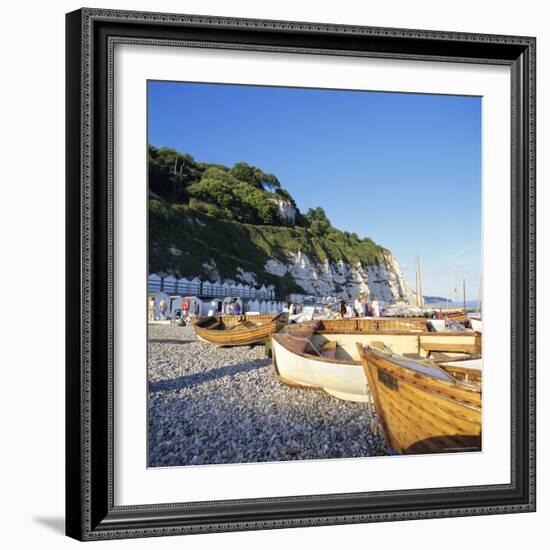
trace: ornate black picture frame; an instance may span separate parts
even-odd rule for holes
[[[67,14],[67,178],[67,230],[66,467],[66,534],[80,540],[94,540],[254,529],[263,529],[535,511],[535,38],[504,36],[200,16],[84,9]],[[511,69],[512,234],[511,343],[512,355],[511,482],[505,485],[340,494],[192,503],[183,502],[166,505],[150,503],[129,507],[115,507],[113,495],[113,371],[116,367],[113,361],[113,189],[113,47],[115,43],[162,44],[304,53],[319,55],[385,57],[395,59],[508,65]]]

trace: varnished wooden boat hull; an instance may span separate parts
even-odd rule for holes
[[[253,316],[241,315],[243,316],[226,316],[218,318],[213,318],[200,319],[193,325],[197,338],[208,343],[223,346],[235,346],[250,345],[265,342],[274,333],[281,329],[285,324],[285,320],[284,316],[261,315]],[[257,323],[257,326],[238,326],[243,323]]]
[[[468,321],[468,317],[467,313],[452,311],[454,312],[448,312],[442,311],[439,315],[440,318],[443,318],[448,320],[449,321],[453,321],[461,323]]]
[[[320,321],[319,331],[330,333],[357,332],[389,332],[412,331],[416,332],[427,331],[427,319],[422,317],[410,317],[406,318],[392,317],[362,317],[360,318],[329,319]]]
[[[292,337],[284,334],[276,334],[271,337],[272,354],[275,370],[280,380],[287,385],[320,390],[340,399],[357,402],[366,402],[370,400],[370,396],[364,372],[360,363],[356,361],[343,361],[339,359],[332,359],[325,357],[317,357],[299,352],[299,348],[293,348]]]
[[[406,367],[394,358],[389,357],[358,344],[358,350],[380,421],[384,431],[388,445],[403,454],[416,453],[452,452],[476,451],[481,449],[481,386],[472,384],[466,384],[446,375],[434,375],[435,371],[420,372]]]
[[[448,356],[463,357],[466,352],[477,350],[476,342],[481,337],[473,333],[461,334],[445,334],[425,332],[420,333],[407,331],[399,332],[359,332],[341,333],[323,332],[324,321],[314,321],[298,325],[289,325],[285,331],[271,336],[271,345],[275,370],[280,380],[289,385],[322,390],[331,395],[341,399],[359,402],[369,401],[369,386],[358,352],[357,344],[389,346],[398,353],[411,353],[418,356],[427,356],[432,348],[450,348]],[[323,346],[329,346],[334,350],[333,357],[323,356]]]

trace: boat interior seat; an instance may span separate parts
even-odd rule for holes
[[[427,342],[420,342],[420,348],[428,353],[433,355],[434,352],[461,353],[470,354],[475,353],[476,348],[475,345],[462,343],[455,344],[451,343]]]
[[[232,330],[237,330],[241,329],[252,328],[256,326],[256,324],[250,321],[241,321],[229,329]]]
[[[324,344],[321,349],[321,354],[323,357],[327,357],[333,359],[337,358],[336,357],[336,353],[337,343],[335,342],[331,342],[329,341]]]
[[[430,353],[430,358],[435,361],[447,361],[453,357],[449,355],[441,352],[440,352],[435,351]]]

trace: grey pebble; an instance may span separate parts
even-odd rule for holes
[[[264,346],[219,348],[196,340],[192,327],[153,325],[149,327],[149,351],[148,462],[150,467],[199,464],[220,464],[378,456],[389,454],[373,408],[367,404],[342,401],[321,392],[288,387],[277,380],[270,360],[264,356]]]

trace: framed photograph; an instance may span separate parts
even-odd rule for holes
[[[67,536],[92,540],[535,511],[535,38],[168,14],[83,9],[67,14],[67,486]]]

